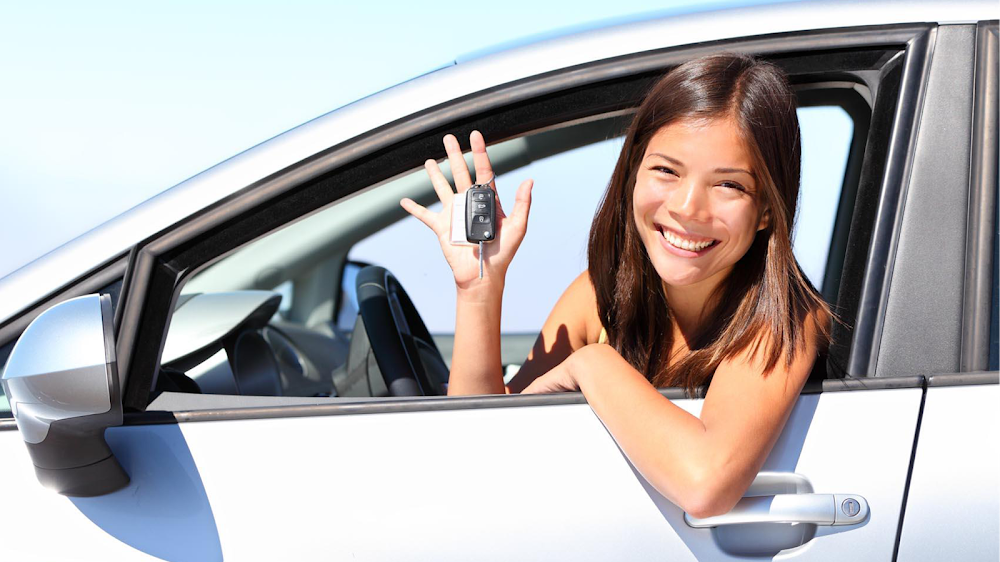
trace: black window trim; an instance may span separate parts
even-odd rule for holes
[[[175,228],[140,244],[126,290],[130,298],[124,303],[118,347],[120,373],[125,373],[125,408],[141,411],[145,408],[178,284],[194,268],[220,256],[207,254],[206,246],[235,248],[286,221],[289,214],[301,215],[345,195],[348,189],[316,188],[325,176],[358,173],[368,178],[409,169],[412,163],[395,162],[399,170],[374,166],[404,147],[419,152],[421,157],[436,156],[441,148],[420,140],[438,137],[446,124],[449,131],[471,129],[481,122],[519,104],[565,94],[585,95],[588,87],[600,82],[607,89],[654,75],[685,59],[724,49],[764,54],[769,57],[813,55],[843,49],[906,48],[906,55],[896,117],[907,119],[893,125],[888,164],[878,183],[882,187],[895,185],[896,190],[882,196],[875,228],[884,229],[893,225],[901,182],[891,180],[903,176],[911,140],[912,116],[906,113],[918,101],[934,24],[917,24],[791,34],[682,47],[602,61],[494,88],[452,104],[428,110],[353,139],[250,186],[223,203],[206,210]],[[877,304],[878,315],[884,311],[884,277],[866,275],[862,292],[863,304]],[[870,307],[862,305],[854,335],[855,346],[869,338],[869,350],[873,329],[879,319],[867,313]],[[548,120],[559,123],[571,117],[564,113],[557,118],[537,116],[520,130],[512,125],[508,137],[540,127]],[[228,227],[266,215],[261,231],[251,233]],[[892,254],[885,249],[873,247],[867,258],[868,268]],[[866,357],[859,357],[861,369],[848,372],[867,373]],[[612,104],[601,111],[619,109]],[[597,108],[587,107],[591,115]]]

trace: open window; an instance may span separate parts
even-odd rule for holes
[[[358,385],[343,378],[351,347],[349,279],[357,262],[382,263],[397,273],[423,314],[440,314],[429,321],[443,356],[450,358],[448,325],[454,304],[449,274],[431,233],[410,229],[398,201],[405,195],[427,205],[436,199],[420,165],[426,157],[444,158],[439,138],[447,131],[466,137],[473,128],[486,132],[504,201],[522,176],[539,179],[529,234],[510,270],[505,308],[531,312],[505,319],[506,361],[514,366],[525,356],[548,310],[571,278],[585,267],[585,241],[590,219],[614,164],[621,131],[647,88],[672,65],[719,48],[638,55],[657,61],[632,74],[551,89],[546,94],[513,102],[482,103],[483,110],[464,115],[437,107],[437,121],[415,133],[400,124],[398,130],[379,133],[394,141],[362,157],[345,157],[327,173],[288,188],[272,198],[246,198],[244,212],[228,222],[147,258],[167,266],[156,268],[148,288],[146,324],[138,325],[125,401],[142,410],[156,396],[158,409],[192,409],[240,404],[325,402],[343,396],[380,396],[374,384]],[[766,41],[728,46],[758,52],[786,69],[799,96],[804,146],[803,194],[796,238],[797,254],[811,279],[847,321],[838,342],[849,355],[854,320],[885,163],[905,44],[777,52]],[[168,317],[174,317],[164,348],[168,350],[182,312],[218,293],[262,292],[230,330],[203,349],[195,343],[187,356],[172,355],[161,362],[158,351]],[[542,272],[529,256],[533,241],[557,236],[567,241],[562,264]],[[579,192],[581,204],[573,217],[563,216],[558,205],[546,212],[546,189],[561,190],[551,201]],[[587,161],[586,169],[562,185],[540,180],[577,161]],[[178,395],[216,392],[218,397],[185,403]],[[243,359],[235,359],[241,339],[253,343]],[[271,396],[271,401],[245,401],[246,394]],[[549,274],[551,269],[565,269],[565,280]],[[423,304],[423,290],[440,300]],[[822,45],[831,46],[834,33],[823,36]],[[350,154],[350,146],[331,155]],[[595,64],[595,72],[612,66]]]

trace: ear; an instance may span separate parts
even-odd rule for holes
[[[765,230],[770,224],[770,220],[771,216],[770,209],[765,209],[761,216],[758,226],[757,231]]]

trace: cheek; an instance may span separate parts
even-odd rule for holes
[[[641,220],[657,210],[662,205],[662,197],[655,189],[651,189],[647,184],[643,183],[640,176],[633,191],[632,206],[634,214],[637,220]]]
[[[755,206],[746,202],[731,202],[728,204],[722,205],[717,216],[722,218],[730,238],[741,245],[749,247],[757,232],[758,218]]]

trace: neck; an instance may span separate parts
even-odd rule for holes
[[[684,337],[685,341],[690,342],[699,332],[715,307],[709,302],[714,291],[727,276],[732,268],[714,274],[711,278],[690,285],[680,286],[672,286],[664,283],[664,289],[676,330]]]

